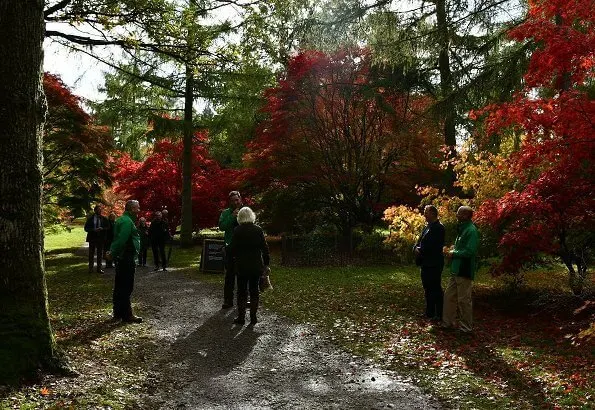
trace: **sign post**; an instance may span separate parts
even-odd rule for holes
[[[225,242],[222,240],[208,239],[204,239],[200,262],[199,271],[203,272],[224,273],[225,269]]]

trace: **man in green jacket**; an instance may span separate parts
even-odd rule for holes
[[[224,302],[222,308],[227,309],[233,307],[233,300],[236,277],[235,269],[233,261],[229,253],[229,247],[233,236],[234,230],[238,225],[237,219],[237,215],[242,205],[241,194],[237,191],[231,191],[228,196],[230,206],[221,213],[219,220],[219,230],[224,231],[225,251],[225,265]]]
[[[129,323],[138,323],[142,322],[142,318],[134,315],[132,312],[131,301],[131,295],[133,290],[136,261],[139,253],[140,245],[140,237],[135,222],[140,209],[139,201],[134,200],[130,200],[126,202],[125,211],[121,217],[116,220],[114,228],[114,238],[107,256],[115,261],[115,277],[113,293],[113,319]]]
[[[443,326],[449,328],[454,327],[458,312],[458,320],[460,330],[467,333],[472,331],[472,285],[477,266],[477,255],[479,243],[479,233],[476,227],[472,222],[473,210],[467,206],[462,206],[457,210],[458,231],[453,250],[445,250],[445,256],[451,260],[451,277],[444,296],[443,319]]]

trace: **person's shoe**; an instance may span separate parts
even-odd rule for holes
[[[152,270],[157,271],[159,270],[159,266],[157,266]]]
[[[122,319],[123,322],[128,323],[141,323],[143,322],[143,318],[138,316],[132,315],[128,317]]]
[[[164,272],[168,272],[167,271],[166,267],[163,267],[162,271]]]
[[[105,271],[101,269],[96,272],[100,274],[105,274]]]
[[[233,321],[234,324],[243,325],[245,324],[245,318],[240,317],[236,317]]]

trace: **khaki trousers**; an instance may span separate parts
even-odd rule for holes
[[[445,326],[454,327],[458,315],[458,320],[460,329],[467,332],[472,331],[472,280],[467,278],[455,276],[451,276],[444,295],[443,320]]]

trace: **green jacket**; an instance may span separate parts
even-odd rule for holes
[[[479,243],[479,233],[476,227],[471,221],[460,223],[457,229],[458,229],[458,234],[455,241],[454,249],[452,253],[451,274],[455,276],[467,277],[473,280],[477,269],[477,255]]]
[[[233,208],[226,208],[221,214],[219,220],[219,229],[224,232],[224,239],[226,246],[230,246],[235,227],[238,226],[237,218],[233,214]]]
[[[138,255],[140,247],[140,238],[139,233],[130,213],[127,210],[121,217],[116,220],[114,228],[114,238],[111,246],[110,251],[114,259],[118,259],[126,256],[134,258]]]

